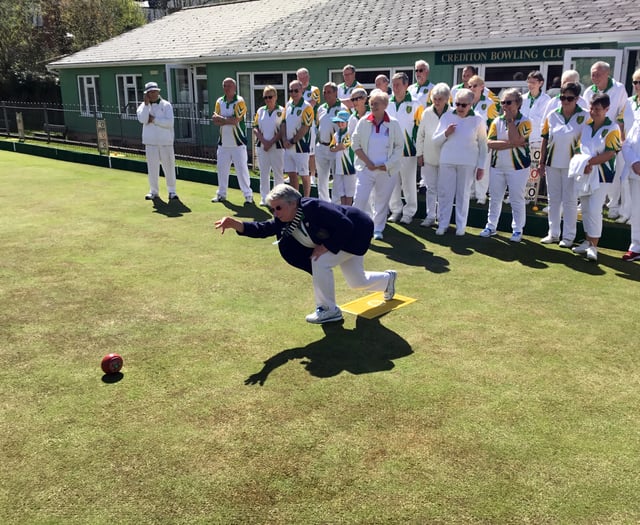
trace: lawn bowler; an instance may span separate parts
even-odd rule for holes
[[[223,232],[227,229],[233,229],[240,235],[257,238],[277,237],[277,244],[283,258],[290,264],[311,274],[313,282],[316,310],[306,317],[307,322],[317,324],[343,320],[342,312],[336,303],[333,268],[339,265],[349,286],[355,289],[384,292],[384,298],[387,302],[393,299],[395,292],[396,271],[390,270],[379,272],[364,271],[364,255],[368,250],[373,234],[373,222],[368,216],[357,208],[329,203],[316,198],[303,198],[299,192],[291,186],[281,184],[274,187],[267,197],[267,203],[275,216],[272,220],[258,222],[243,222],[228,216],[216,221],[215,227]]]

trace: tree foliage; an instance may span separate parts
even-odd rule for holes
[[[145,17],[135,0],[0,0],[0,98],[27,98],[38,94],[43,86],[55,85],[55,76],[47,71],[46,64],[60,57],[92,46],[146,23]]]

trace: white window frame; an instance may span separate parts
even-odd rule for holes
[[[78,75],[78,87],[80,114],[81,116],[88,117],[102,118],[99,84],[100,77],[97,75]]]
[[[391,67],[387,66],[363,68],[356,68],[356,79],[368,92],[375,88],[375,83],[365,83],[358,79],[358,72],[369,72],[373,71],[387,75],[391,84],[391,80],[394,74],[398,72],[404,72],[408,74],[409,78],[409,83],[411,84],[415,82],[414,76],[415,74],[414,69],[414,65],[408,65],[404,66],[395,66]],[[331,79],[338,78],[339,82],[334,82],[338,85],[344,81],[342,75],[342,69],[329,69],[329,81],[334,81]]]
[[[136,74],[118,74],[116,77],[116,88],[118,100],[118,106],[121,118],[127,120],[136,120],[137,116],[136,112],[137,108],[143,99],[141,98],[143,93],[142,84],[142,75]],[[135,100],[129,100],[129,89],[133,88],[135,93]],[[130,106],[132,103],[133,107]]]
[[[575,69],[575,58],[592,58],[594,62],[601,58],[614,57],[615,61],[612,68],[611,75],[614,79],[619,81],[624,82],[622,75],[622,68],[624,53],[624,49],[580,49],[576,50],[570,49],[566,49],[564,55],[563,70]],[[592,82],[586,82],[586,72],[581,78],[585,88],[592,84]]]

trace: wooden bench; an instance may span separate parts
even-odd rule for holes
[[[67,127],[68,126],[64,125],[45,123],[44,126],[45,133],[46,131],[48,143],[51,139],[51,134],[54,133],[62,136],[66,141],[67,135]]]

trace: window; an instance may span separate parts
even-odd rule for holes
[[[101,107],[99,84],[99,76],[78,76],[78,85],[80,108],[80,113],[82,116],[102,118],[100,111]]]
[[[264,87],[271,85],[275,87],[277,91],[278,97],[277,103],[284,106],[288,98],[288,86],[291,81],[296,79],[296,72],[262,72],[260,73],[238,73],[238,94],[244,98],[248,108],[247,122],[252,122],[254,116],[258,108],[265,104],[262,97]]]
[[[142,102],[143,98],[142,80],[141,75],[116,75],[118,102],[118,106],[122,119],[136,119],[136,112],[138,105]]]

